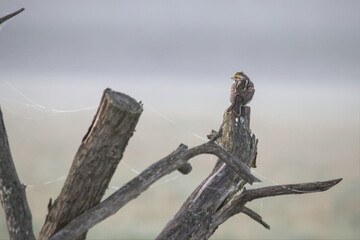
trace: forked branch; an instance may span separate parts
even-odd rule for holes
[[[221,224],[231,217],[242,212],[246,213],[250,212],[245,208],[245,204],[253,200],[266,197],[270,197],[282,195],[297,194],[302,194],[319,192],[327,190],[339,183],[343,179],[341,178],[332,180],[320,182],[315,182],[295,184],[281,185],[267,187],[248,190],[245,189],[242,193],[235,197],[228,205],[223,207],[216,215],[215,220],[211,228],[215,229]],[[259,220],[255,219],[257,221]]]
[[[251,183],[261,181],[249,172],[249,168],[244,165],[238,163],[238,160],[232,155],[212,141],[193,148],[188,149],[186,145],[181,144],[176,150],[167,156],[150,166],[137,176],[101,203],[89,210],[73,220],[65,227],[53,236],[50,240],[69,239],[74,239],[82,234],[98,223],[115,213],[130,201],[137,197],[154,183],[162,177],[176,170],[185,164],[190,159],[200,154],[213,154],[219,157],[223,161],[233,168],[235,172]]]

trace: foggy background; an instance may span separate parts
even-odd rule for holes
[[[251,129],[259,140],[256,173],[266,177],[258,187],[277,184],[327,180],[343,177],[343,181],[327,192],[293,196],[283,196],[254,201],[248,206],[260,214],[271,227],[270,232],[243,214],[237,215],[219,227],[211,239],[358,239],[360,235],[360,146],[359,120],[360,116],[360,1],[171,1],[90,1],[0,0],[0,17],[25,6],[25,11],[0,26],[0,102],[15,164],[21,181],[27,185],[27,196],[32,212],[34,229],[37,236],[45,220],[49,198],[55,199],[59,193],[77,149],[92,120],[104,89],[108,87],[127,94],[144,103],[144,111],[106,194],[108,196],[152,163],[171,152],[181,143],[191,146],[201,144],[208,133],[221,125],[223,111],[229,106],[231,78],[236,71],[244,71],[255,84],[256,92],[252,102]],[[114,215],[90,230],[87,239],[153,239],[175,214],[187,197],[212,169],[216,159],[207,155],[192,159],[193,170],[189,176],[183,176],[176,172],[163,178],[141,196],[127,205]],[[3,210],[0,209],[0,239],[8,239]]]

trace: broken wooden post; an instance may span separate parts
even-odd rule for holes
[[[48,206],[49,212],[46,218],[45,223],[41,230],[39,238],[44,240],[49,238],[69,223],[73,219],[100,202],[115,170],[122,157],[129,140],[135,130],[135,127],[142,112],[142,105],[127,95],[112,91],[111,89],[105,89],[100,105],[92,123],[79,148],[76,154],[66,180],[60,194],[55,201]],[[86,238],[84,233],[82,238]]]

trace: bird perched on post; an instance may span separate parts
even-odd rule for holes
[[[254,88],[254,84],[244,72],[237,72],[231,79],[235,80],[234,81],[231,88],[231,92],[230,99],[231,105],[227,110],[227,112],[233,112],[237,114],[238,115],[240,115],[241,111],[241,106],[245,105],[251,101],[254,95],[255,90]]]

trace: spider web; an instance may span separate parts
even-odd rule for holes
[[[95,104],[94,99],[90,101],[93,104],[79,104],[76,108],[66,109],[54,108],[34,101],[32,97],[25,94],[23,92],[20,88],[8,82],[3,82],[3,86],[7,87],[7,91],[11,91],[15,95],[21,98],[23,101],[18,101],[12,98],[0,96],[0,104],[5,111],[16,116],[17,117],[32,121],[54,117],[59,114],[72,114],[78,112],[89,111],[93,111],[98,108],[98,103]],[[66,172],[58,176],[38,184],[27,184],[26,191],[29,192],[36,188],[40,188],[51,184],[64,182],[66,178]],[[3,105],[3,103],[10,103],[21,106],[40,113],[44,114],[44,116],[36,117],[25,115]],[[173,125],[178,125],[174,119],[159,111],[154,107],[146,103],[143,103],[145,108],[156,114],[161,119]],[[155,188],[179,180],[183,175],[178,173],[173,176],[168,176],[154,184],[149,188]],[[120,163],[136,176],[142,172],[126,160],[122,159]],[[251,172],[256,175],[265,182],[277,185],[281,185],[276,181],[271,179],[258,171],[251,169]],[[205,142],[208,142],[207,138],[191,131],[192,136]],[[120,189],[120,187],[113,184],[108,187],[114,191]],[[261,198],[259,205],[261,216],[263,212],[263,201]],[[214,163],[213,155],[209,155],[210,162]],[[294,189],[288,189],[295,192],[308,192],[306,191],[301,191]],[[199,182],[190,176],[186,176],[192,181]],[[212,190],[218,191],[219,189],[212,188]],[[308,191],[312,193],[317,191]],[[99,101],[97,97],[95,101]],[[201,194],[202,190],[198,193]]]

